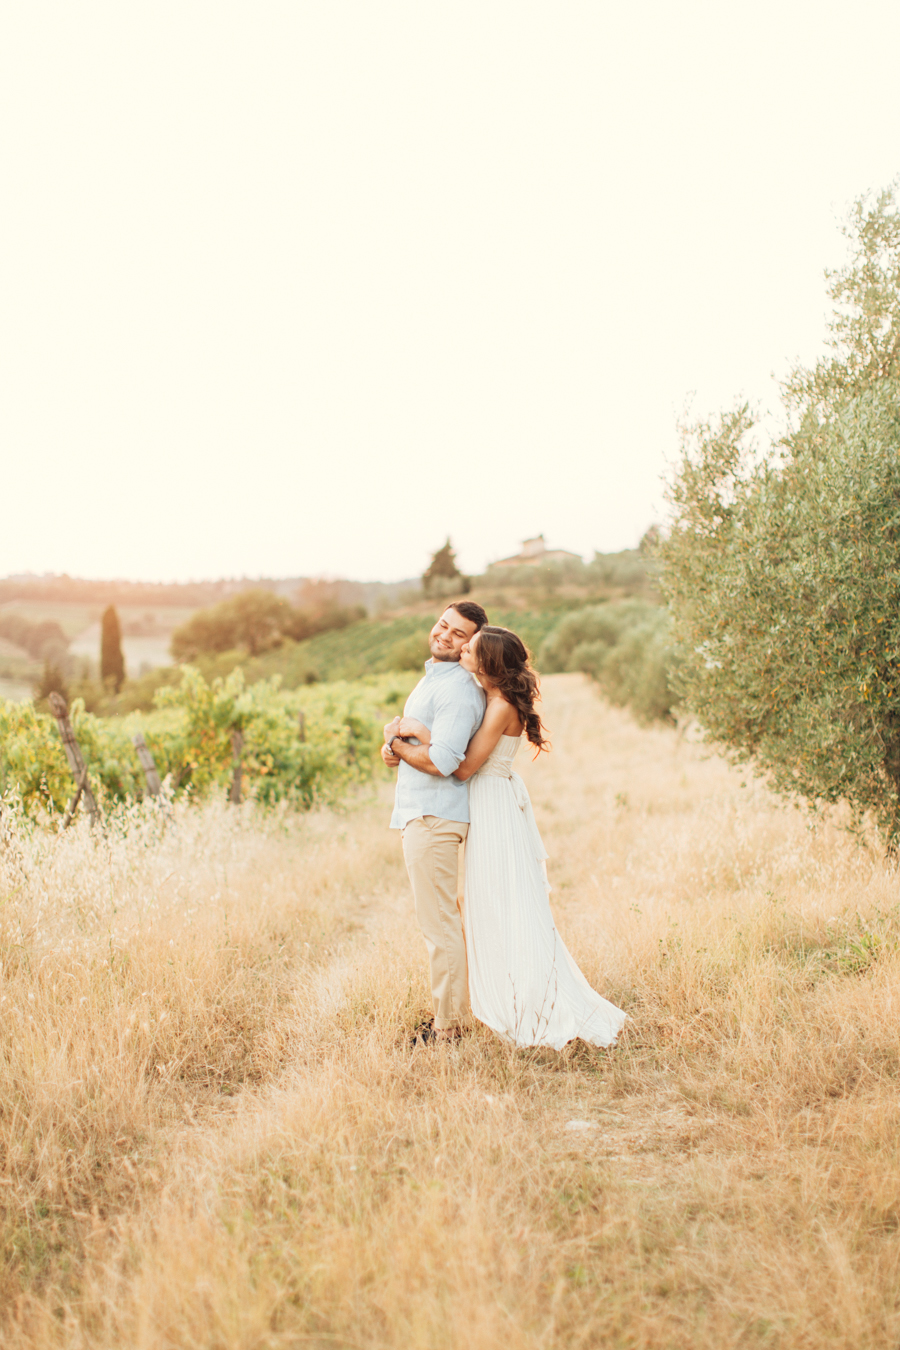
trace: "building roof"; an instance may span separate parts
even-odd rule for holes
[[[582,560],[580,555],[563,549],[547,549],[543,534],[523,541],[522,551],[517,555],[499,560],[493,563],[493,567],[535,566],[546,562],[573,559]]]

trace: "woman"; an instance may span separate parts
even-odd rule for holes
[[[488,699],[484,719],[455,775],[469,784],[470,824],[465,851],[465,930],[471,1004],[475,1017],[518,1046],[551,1046],[559,1050],[576,1036],[601,1047],[614,1044],[626,1015],[591,988],[560,938],[550,911],[544,850],[524,783],[511,767],[523,736],[540,750],[548,747],[536,709],[538,682],[521,639],[508,629],[486,625],[462,650],[461,665],[478,679]],[[430,730],[414,719],[403,718],[397,733],[430,744]]]

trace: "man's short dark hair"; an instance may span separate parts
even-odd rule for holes
[[[453,609],[468,621],[474,624],[477,632],[488,623],[488,619],[485,611],[479,604],[469,601],[452,602],[448,607]]]

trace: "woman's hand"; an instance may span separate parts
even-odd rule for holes
[[[406,716],[400,719],[395,734],[403,738],[415,738],[423,745],[427,746],[431,744],[430,729],[416,719]]]

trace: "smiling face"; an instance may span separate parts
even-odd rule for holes
[[[436,661],[447,662],[456,662],[460,660],[461,651],[477,631],[475,623],[465,618],[451,607],[444,612],[430,632],[429,645],[432,656]]]
[[[477,633],[462,647],[459,660],[462,667],[470,673],[477,676],[479,667],[478,654],[478,646],[479,636]]]

